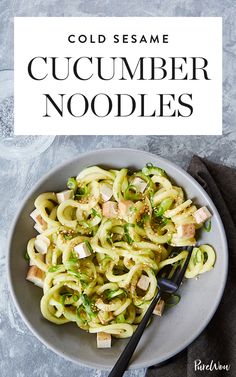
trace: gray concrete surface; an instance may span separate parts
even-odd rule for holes
[[[236,99],[236,4],[235,0],[207,0],[164,1],[158,0],[120,0],[80,0],[76,1],[68,0],[0,0],[0,69],[13,68],[13,16],[142,16],[223,16],[224,65],[223,88],[223,136],[195,137],[162,137],[146,136],[138,137],[134,136],[126,137],[57,137],[52,145],[44,154],[33,160],[8,161],[0,158],[0,293],[0,377],[58,377],[62,376],[75,377],[105,377],[108,373],[97,370],[93,370],[67,362],[44,347],[31,333],[22,321],[13,304],[7,288],[5,266],[6,245],[8,230],[17,208],[27,192],[43,174],[61,162],[85,151],[109,147],[130,147],[150,151],[165,157],[186,168],[193,153],[205,156],[214,161],[236,167],[236,129],[235,125]],[[127,372],[127,377],[141,377],[145,376],[145,369]]]

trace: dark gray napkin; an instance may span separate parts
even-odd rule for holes
[[[191,161],[188,171],[202,186],[206,190],[213,200],[218,210],[223,222],[227,236],[229,249],[229,265],[228,278],[225,291],[221,302],[213,318],[210,323],[201,335],[184,351],[164,364],[151,367],[147,370],[146,377],[187,377],[206,376],[217,377],[221,376],[236,377],[236,169],[231,168],[213,163],[205,159],[194,156]],[[194,369],[194,363],[197,358],[201,360],[203,364],[220,363],[221,365],[230,364],[229,372],[225,370],[199,371]]]

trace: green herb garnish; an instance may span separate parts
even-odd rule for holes
[[[124,225],[124,235],[125,239],[128,244],[132,244],[134,241],[131,237],[129,233],[129,227],[135,227],[133,226],[135,225],[131,224],[128,223]]]
[[[67,293],[62,294],[60,298],[60,302],[63,306],[65,303],[65,301],[67,297],[71,297],[72,295],[73,294],[69,292],[65,292]]]
[[[75,294],[72,296],[72,297],[75,302],[77,302],[79,300],[79,296]]]
[[[176,305],[180,302],[181,298],[181,296],[177,294],[173,294],[166,300],[165,301],[165,306],[170,307],[172,307]]]
[[[57,266],[53,266],[49,267],[48,272],[52,273],[57,271],[63,266],[61,265],[55,265]]]
[[[124,314],[121,314],[116,317],[116,322],[119,323],[125,323],[125,319]]]
[[[162,223],[164,226],[168,224],[170,221],[168,218],[164,217],[162,219]]]
[[[72,257],[67,261],[70,262],[72,264],[73,264],[77,263],[79,259],[76,257]]]
[[[86,294],[82,294],[80,297],[84,308],[86,312],[90,318],[94,317],[95,314],[92,308],[92,304],[91,301]]]
[[[67,187],[72,190],[75,192],[73,193],[75,193],[78,187],[78,184],[75,177],[70,177],[67,182]]]
[[[129,185],[128,185],[126,189],[124,194],[124,198],[127,200],[132,200],[132,201],[136,200],[140,200],[142,198],[142,194],[141,193],[137,193],[137,187],[131,184]]]
[[[81,273],[77,271],[75,271],[72,269],[68,269],[68,272],[73,275],[77,277],[81,282],[87,283],[89,281],[89,277],[85,274]]]
[[[211,228],[211,220],[209,220],[206,224],[205,222],[203,226],[205,228],[203,229],[207,232],[210,232]]]
[[[88,189],[87,186],[82,186],[84,187],[79,187],[77,190],[75,194],[75,198],[76,198],[80,199],[81,197],[86,195],[88,193]]]
[[[149,220],[150,216],[146,213],[144,213],[141,217],[141,218],[137,223],[138,226],[142,228],[144,227],[144,223]]]
[[[89,241],[87,240],[84,241],[84,242],[87,246],[90,252],[93,253],[93,249]]]
[[[164,213],[166,211],[170,208],[173,202],[173,199],[171,198],[167,198],[163,200],[158,207],[155,207],[153,211],[154,215],[154,216],[159,217],[161,217]]]
[[[157,206],[159,207],[155,207],[153,210],[153,213],[155,217],[161,217],[163,215],[164,211],[164,210],[161,206]]]
[[[94,217],[99,216],[97,217],[101,217],[99,213],[93,208],[92,207],[91,212],[92,216]]]
[[[31,260],[30,259],[28,252],[26,251],[24,254],[24,259],[27,261]]]
[[[119,289],[117,290],[109,290],[105,292],[105,295],[108,300],[112,299],[113,298],[121,295],[125,295],[125,296],[127,295],[125,291],[123,289]]]
[[[154,207],[154,203],[153,199],[154,195],[154,190],[151,189],[149,193],[150,201],[152,209]]]

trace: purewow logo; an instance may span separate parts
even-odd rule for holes
[[[217,361],[211,360],[210,363],[206,364],[201,361],[201,359],[198,359],[194,361],[194,370],[197,371],[224,371],[229,371],[230,367],[230,364],[221,364],[220,361]]]

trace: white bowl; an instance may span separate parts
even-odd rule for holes
[[[117,168],[125,167],[139,169],[149,162],[164,169],[171,178],[175,182],[184,189],[188,197],[193,199],[198,205],[206,205],[213,214],[212,221],[212,228],[209,233],[202,231],[199,242],[211,244],[216,251],[217,257],[214,269],[200,276],[198,280],[194,279],[185,280],[180,290],[181,300],[179,304],[173,308],[166,310],[162,318],[155,318],[145,331],[132,360],[130,368],[141,368],[160,363],[175,355],[189,345],[203,330],[210,321],[218,306],[224,290],[227,275],[228,259],[226,238],[223,226],[217,210],[212,201],[204,190],[190,175],[174,164],[158,156],[142,151],[127,149],[110,149],[95,151],[80,155],[76,158],[56,168],[41,179],[28,195],[17,214],[10,233],[8,261],[9,284],[15,304],[23,319],[34,334],[49,348],[69,360],[83,364],[87,366],[102,369],[111,369],[128,340],[114,340],[111,349],[96,349],[96,336],[80,330],[74,323],[58,326],[49,322],[42,317],[39,306],[42,290],[26,281],[27,264],[23,257],[27,242],[35,233],[29,215],[33,208],[33,203],[38,194],[47,191],[55,191],[64,189],[68,177],[73,176],[86,167],[94,165]]]

